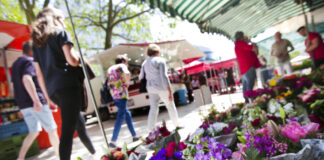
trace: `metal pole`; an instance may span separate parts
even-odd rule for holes
[[[2,50],[3,59],[4,69],[6,76],[8,88],[9,94],[9,96],[12,96],[13,95],[13,91],[11,85],[11,78],[8,65],[7,60],[6,54],[5,51],[6,49],[5,48],[0,50]]]
[[[106,144],[109,149],[109,146],[105,131],[104,130],[100,115],[98,111],[97,106],[94,95],[92,87],[90,83],[88,72],[87,73],[85,64],[81,50],[81,49],[77,36],[72,18],[69,7],[67,0],[64,0],[68,13],[74,35],[77,45],[79,51],[81,64],[83,69],[83,71],[85,75],[87,87],[89,87],[91,98],[94,105],[94,109],[96,114],[98,118],[99,127],[100,127],[102,134],[104,138]]]
[[[308,21],[307,16],[305,12],[303,0],[300,0],[300,2],[302,10],[303,16],[304,14],[305,24],[306,29],[308,32]]]

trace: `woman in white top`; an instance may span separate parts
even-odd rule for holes
[[[160,57],[160,47],[155,44],[152,44],[148,46],[147,55],[150,57],[144,61],[142,65],[141,71],[139,77],[140,80],[145,77],[147,81],[147,90],[149,94],[150,105],[150,109],[148,119],[148,129],[150,130],[154,129],[157,119],[159,111],[158,105],[161,98],[164,103],[168,111],[170,118],[176,127],[178,124],[178,115],[173,98],[173,94],[171,88],[171,84],[167,74],[167,70],[166,63],[164,59]]]

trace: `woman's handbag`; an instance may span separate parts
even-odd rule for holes
[[[82,90],[81,94],[82,98],[81,105],[81,111],[86,112],[88,107],[88,99],[87,90],[84,82],[85,78],[84,72],[83,71],[81,67],[78,67],[77,70],[79,76],[82,84]],[[85,68],[86,66],[86,71],[88,72],[89,78],[90,80],[95,78],[95,74],[91,68],[90,65],[86,63]]]
[[[107,78],[103,86],[100,90],[101,98],[101,103],[105,105],[110,103],[113,102],[113,98],[110,93],[109,89],[107,85],[107,79],[109,78]]]
[[[142,80],[141,78],[139,91],[141,93],[147,93],[147,89],[146,86],[147,82],[145,73],[144,71],[144,76]]]

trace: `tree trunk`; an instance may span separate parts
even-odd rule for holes
[[[105,49],[108,49],[112,47],[112,41],[111,43],[112,35],[112,28],[107,28],[106,32],[105,43]]]

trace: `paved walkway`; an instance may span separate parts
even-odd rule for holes
[[[198,104],[193,103],[188,105],[184,106],[177,107],[179,115],[180,126],[185,128],[179,131],[182,139],[185,139],[189,134],[194,132],[196,128],[198,128],[201,123],[201,118],[199,115],[199,111],[206,111],[211,105],[201,106]],[[105,153],[105,148],[104,150],[105,143],[101,133],[99,127],[96,122],[97,120],[95,117],[87,121],[87,128],[90,137],[94,145],[96,150],[99,157]],[[217,109],[222,110],[227,109],[230,105],[230,97],[233,104],[234,103],[243,102],[242,93],[236,93],[229,95],[212,95],[212,99]],[[143,137],[147,136],[148,132],[146,129],[147,123],[147,117],[148,111],[138,111],[134,114],[133,118],[135,129],[138,135]],[[78,156],[84,159],[82,160],[91,160],[92,158],[86,148],[84,147],[79,138],[75,138],[74,141],[72,155],[72,160],[76,160]],[[122,146],[125,142],[131,146],[133,146],[137,144],[131,143],[132,139],[125,122],[118,137],[118,146]],[[41,151],[39,155],[31,157],[26,160],[55,160],[57,159],[52,148],[48,148]],[[169,118],[168,113],[164,108],[160,113],[158,119],[160,124],[162,120],[166,120],[168,128],[173,131],[174,127]],[[113,128],[115,119],[103,122],[103,124],[109,141],[112,136]]]

